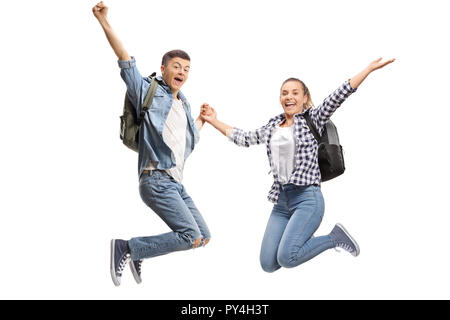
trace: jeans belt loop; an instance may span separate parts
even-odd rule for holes
[[[153,170],[145,170],[144,169],[143,174],[149,175],[147,176],[152,176],[153,172]]]

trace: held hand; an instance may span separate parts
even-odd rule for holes
[[[200,115],[199,116],[202,120],[207,122],[222,133],[223,135],[228,136],[228,133],[231,133],[233,129],[234,128],[222,122],[217,119],[217,113],[214,108],[213,108],[206,103],[204,103],[201,107]]]
[[[94,16],[99,20],[107,18],[108,8],[103,2],[102,0],[101,2],[97,3],[92,9]]]
[[[385,66],[395,61],[395,59],[391,59],[386,61],[381,62],[382,58],[380,58],[370,63],[368,67],[369,71],[371,72],[384,67]]]
[[[205,121],[209,123],[217,119],[217,113],[209,104],[205,103],[201,106],[200,115],[200,117]]]

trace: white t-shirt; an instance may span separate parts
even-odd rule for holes
[[[163,140],[171,150],[174,157],[175,167],[165,170],[170,175],[178,182],[181,184],[183,177],[184,159],[186,144],[187,116],[181,100],[175,99],[174,100],[166,120],[163,130]],[[153,170],[157,168],[152,163],[144,169],[148,170]]]
[[[275,128],[270,141],[270,146],[272,154],[273,159],[273,163],[278,175],[280,183],[283,185],[287,183],[291,175],[294,171],[295,167],[295,148],[294,129],[294,125],[287,127],[279,127],[279,126]]]

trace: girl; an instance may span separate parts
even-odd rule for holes
[[[320,188],[321,178],[318,162],[318,143],[309,129],[303,115],[308,112],[317,130],[321,135],[325,124],[334,112],[359,86],[370,73],[393,62],[395,58],[384,62],[380,57],[354,77],[346,81],[317,107],[313,107],[310,93],[306,85],[298,78],[290,78],[283,82],[280,94],[280,103],[285,112],[273,118],[264,126],[254,131],[247,132],[230,126],[218,120],[216,111],[206,103],[201,107],[201,117],[225,135],[237,145],[248,147],[255,144],[265,143],[274,181],[268,196],[269,200],[275,203],[265,231],[260,254],[260,262],[264,271],[273,272],[282,267],[288,268],[298,266],[330,248],[340,247],[356,256],[360,253],[359,246],[341,224],[336,224],[330,234],[318,237],[313,237],[314,232],[318,229],[324,214],[324,202]]]

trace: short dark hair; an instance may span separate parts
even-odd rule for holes
[[[166,53],[165,53],[162,59],[162,64],[163,66],[167,66],[167,63],[172,59],[176,57],[182,58],[182,59],[190,61],[190,57],[189,56],[185,51],[181,50],[172,50]]]

